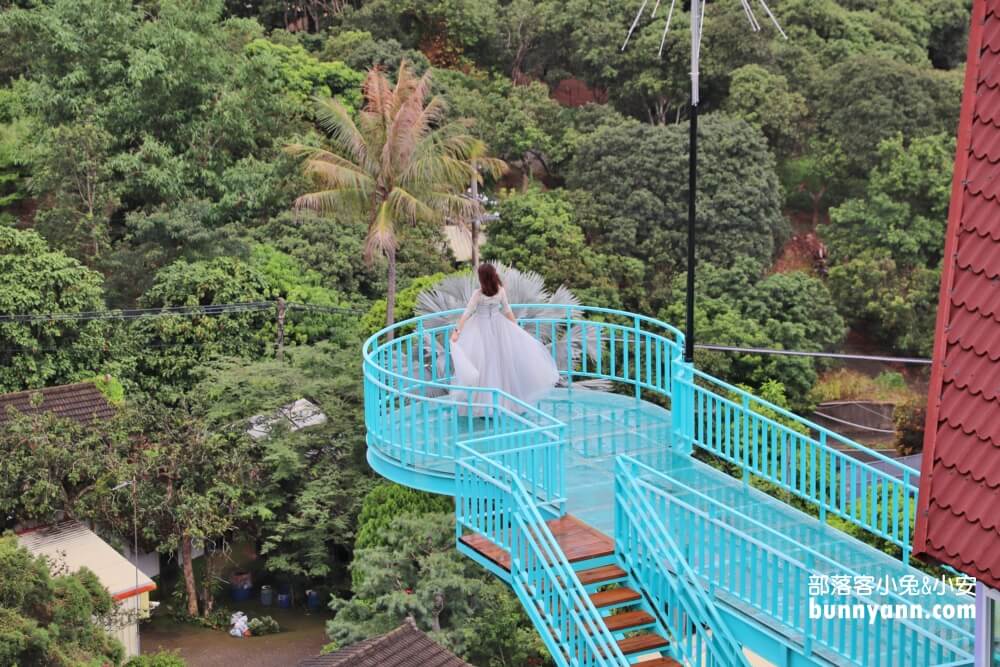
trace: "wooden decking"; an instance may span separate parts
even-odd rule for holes
[[[614,555],[614,541],[601,532],[569,514],[546,522],[553,536],[570,563]],[[506,552],[482,535],[466,535],[461,538],[461,542],[505,570],[510,571],[510,557]]]

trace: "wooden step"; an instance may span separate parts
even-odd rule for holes
[[[590,596],[592,603],[599,608],[617,605],[640,600],[642,595],[629,587],[621,587],[595,593]]]
[[[583,522],[568,513],[562,517],[546,521],[547,526],[569,562],[574,563],[614,555],[614,541],[603,533]],[[510,557],[508,553],[483,535],[477,534],[461,536],[460,541],[505,570],[510,571]]]
[[[600,567],[578,571],[577,575],[581,583],[585,586],[598,583],[620,579],[626,577],[626,572],[621,568],[615,565],[608,565]]]
[[[642,633],[619,641],[618,646],[624,654],[644,653],[665,647],[669,644],[668,640],[655,633]]]
[[[626,630],[630,628],[646,625],[653,623],[655,619],[645,611],[637,610],[617,614],[613,614],[604,618],[607,628],[612,632],[617,632]]]
[[[662,657],[647,661],[635,663],[641,667],[684,667],[681,663],[672,658],[666,657]]]

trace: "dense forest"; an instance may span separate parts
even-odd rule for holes
[[[454,258],[442,228],[489,212],[483,256],[540,274],[549,288],[567,285],[584,303],[644,313],[680,325],[684,310],[690,38],[683,6],[660,57],[661,22],[643,19],[625,52],[620,49],[639,2],[566,0],[0,0],[0,391],[9,392],[96,378],[121,409],[112,424],[90,429],[44,416],[18,417],[0,431],[0,507],[6,525],[69,513],[131,536],[136,518],[145,547],[168,554],[203,541],[226,555],[236,542],[256,545],[270,577],[335,593],[329,636],[338,645],[386,631],[407,615],[475,665],[517,665],[544,660],[541,644],[509,591],[456,554],[448,502],[376,482],[365,462],[359,346],[388,320],[410,316],[418,292],[467,266]],[[772,4],[787,40],[768,27],[752,35],[739,2],[708,1],[702,62],[701,164],[696,322],[700,341],[746,347],[837,352],[849,341],[884,354],[928,355],[931,348],[969,13],[966,0],[775,0]],[[802,411],[850,383],[813,358],[698,352],[698,366]],[[303,397],[322,407],[326,426],[253,440],[235,425]],[[387,175],[356,151],[375,140],[456,183],[449,193],[428,185],[418,168]],[[185,572],[173,603],[181,615],[212,617],[215,571]],[[390,104],[411,105],[427,129],[408,146],[363,113]],[[462,196],[470,175],[479,173],[485,203]],[[123,478],[135,480],[134,494],[112,491]],[[364,194],[385,189],[375,214]]]

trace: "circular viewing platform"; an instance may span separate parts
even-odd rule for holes
[[[462,310],[437,313],[403,321],[372,336],[364,346],[365,406],[369,463],[380,475],[407,486],[450,495],[455,494],[455,463],[462,445],[480,453],[561,443],[568,448],[564,469],[553,474],[570,474],[576,466],[584,479],[587,465],[607,465],[605,458],[620,454],[638,454],[669,446],[672,423],[669,410],[675,365],[681,363],[684,335],[674,327],[654,319],[621,311],[581,306],[544,304],[512,306],[519,324],[549,350],[560,371],[560,385],[531,406],[497,389],[475,389],[476,402],[468,388],[454,384],[449,337]]]

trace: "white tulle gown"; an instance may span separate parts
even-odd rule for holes
[[[454,384],[463,386],[499,389],[531,406],[548,393],[559,380],[559,373],[550,351],[540,342],[506,316],[511,310],[505,290],[501,287],[496,295],[486,296],[479,290],[475,291],[463,316],[465,322],[458,341],[451,344],[451,352],[454,369]],[[491,392],[478,392],[472,391],[473,415],[481,416],[489,413],[492,400]],[[466,405],[461,408],[461,413],[467,413],[468,391],[454,390],[451,396]],[[506,399],[501,399],[501,406],[518,413],[524,412],[524,406]]]

